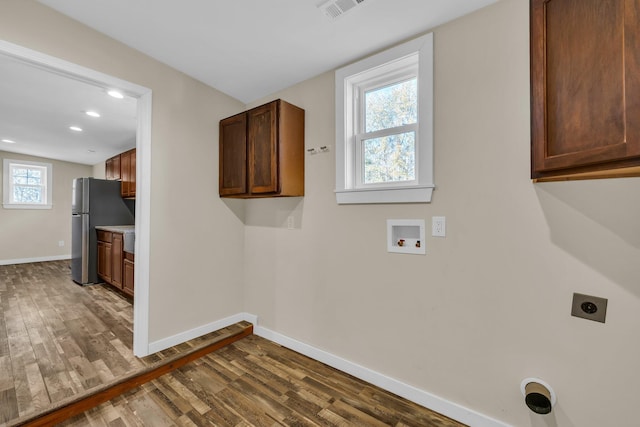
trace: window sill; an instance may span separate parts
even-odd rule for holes
[[[395,203],[430,203],[434,186],[417,186],[415,187],[393,188],[336,190],[336,200],[338,204],[372,204]]]
[[[2,208],[9,209],[34,210],[52,209],[52,205],[40,205],[18,204],[12,204],[4,203]]]

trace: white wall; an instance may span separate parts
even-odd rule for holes
[[[90,166],[19,154],[4,151],[0,151],[0,193],[2,188],[3,170],[2,159],[26,160],[52,164],[52,175],[53,187],[52,191],[53,203],[52,209],[25,210],[21,209],[6,209],[0,206],[0,259],[0,264],[8,264],[24,262],[70,258],[71,250],[71,216],[72,182],[74,178],[90,175],[92,170]],[[63,241],[63,246],[59,246],[59,241]]]
[[[640,178],[533,184],[529,178],[530,165],[528,0],[504,0],[435,30],[435,180],[437,187],[430,205],[336,205],[334,193],[335,177],[334,153],[306,156],[306,197],[294,200],[255,200],[247,203],[245,239],[245,310],[259,316],[261,325],[502,421],[519,426],[636,426],[640,351]],[[329,72],[250,105],[280,97],[306,109],[306,147],[334,146],[334,76]],[[447,217],[447,238],[426,238],[426,256],[387,254],[385,221],[389,218],[424,218],[428,225],[437,214]],[[534,416],[525,406],[519,390],[521,380],[535,375],[551,383],[559,397],[552,416]],[[573,291],[609,298],[607,321],[604,325],[569,316]],[[296,230],[286,229],[286,217],[296,217]]]
[[[151,89],[153,96],[150,196],[151,211],[150,228],[150,341],[154,342],[240,312],[242,308],[242,283],[243,225],[234,212],[220,200],[217,193],[218,120],[243,109],[241,103],[189,77],[48,8],[33,0],[3,0],[0,4],[0,39],[81,65]],[[136,254],[138,260],[144,254]]]

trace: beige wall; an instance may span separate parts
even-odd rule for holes
[[[537,184],[529,179],[529,117],[528,0],[505,0],[435,30],[435,182],[437,186],[431,205],[335,205],[334,153],[306,156],[306,194],[303,200],[255,200],[247,204],[245,237],[246,311],[259,315],[261,325],[495,418],[519,426],[637,426],[640,343],[640,178]],[[273,95],[306,108],[306,147],[334,146],[334,76],[330,72]],[[424,218],[429,225],[434,214],[447,217],[447,238],[426,238],[426,256],[387,254],[385,221],[389,218]],[[553,385],[559,400],[553,414],[544,418],[530,414],[519,392],[521,379],[539,376]],[[609,298],[607,321],[604,325],[569,316],[573,291]],[[286,217],[291,214],[297,219],[297,230],[286,229]]]
[[[532,184],[529,178],[528,8],[527,0],[506,0],[435,30],[435,175],[437,188],[431,205],[336,206],[334,152],[307,157],[305,198],[222,202],[217,198],[217,121],[244,108],[238,102],[30,0],[3,0],[0,4],[0,38],[151,88],[153,92],[151,199],[151,340],[160,339],[243,310],[258,315],[262,325],[490,416],[520,426],[633,426],[640,357],[640,284],[640,179]],[[267,98],[281,97],[306,109],[306,146],[334,145],[333,73],[325,74]],[[385,245],[386,218],[424,218],[428,225],[433,214],[447,216],[447,238],[426,238],[427,256],[388,254]],[[531,416],[518,393],[521,379],[536,375],[553,384],[559,399],[553,415],[543,418]],[[572,291],[610,298],[606,325],[569,317]],[[297,229],[286,230],[286,218],[293,214]]]
[[[105,179],[106,177],[106,165],[104,161],[92,166],[92,175],[94,178],[101,179]]]
[[[219,119],[235,113],[243,107],[241,103],[146,56],[57,13],[33,0],[1,0],[0,5],[0,38],[149,88],[153,91],[153,101],[151,161],[150,278],[150,340],[154,341],[213,322],[242,310],[242,285],[243,223],[217,196],[217,126]]]
[[[90,166],[0,151],[0,183],[2,183],[3,171],[2,159],[25,160],[52,164],[53,196],[53,209],[33,210],[4,209],[0,206],[0,259],[0,264],[4,264],[29,260],[70,258],[71,250],[71,216],[72,180],[78,177],[91,175],[92,170]],[[63,241],[63,246],[59,246],[59,241]]]

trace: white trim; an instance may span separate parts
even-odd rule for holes
[[[7,158],[3,158],[3,207],[6,209],[53,209],[53,163],[39,162]],[[41,203],[25,204],[12,202],[13,185],[12,174],[12,166],[25,166],[44,170],[46,175],[44,189],[44,194],[45,203]]]
[[[60,255],[40,257],[14,259],[0,260],[0,265],[8,265],[29,263],[44,262],[50,261],[67,260],[71,259],[71,254],[66,254],[64,255]]]
[[[404,383],[380,373],[337,356],[264,327],[255,325],[254,334],[274,342],[298,352],[384,389],[413,402],[465,424],[476,427],[511,427],[510,425],[425,391]]]
[[[430,203],[434,186],[433,178],[433,32],[336,70],[335,74],[336,166],[336,200],[338,204],[365,203]],[[393,186],[384,187],[384,191],[369,191],[356,188],[355,178],[351,172],[355,167],[354,138],[351,131],[356,121],[352,114],[353,82],[370,70],[415,54],[419,52],[418,67],[418,124],[416,154],[416,188],[421,188],[417,193]]]
[[[431,201],[432,193],[435,186],[423,186],[425,187],[373,189],[336,190],[336,199],[338,204],[356,204],[379,203],[426,203]]]
[[[101,87],[108,88],[118,88],[121,92],[138,99],[138,126],[136,140],[137,156],[140,156],[140,161],[137,160],[136,237],[136,267],[135,271],[136,295],[134,306],[134,340],[133,347],[135,356],[144,356],[149,354],[149,266],[150,240],[150,216],[151,188],[150,184],[151,170],[151,141],[152,91],[148,88],[42,53],[2,40],[0,40],[0,54],[5,54],[32,65],[60,75]]]
[[[150,90],[138,98],[137,106],[138,110],[137,114],[138,120],[136,158],[136,199],[135,203],[136,225],[135,254],[146,254],[142,256],[136,255],[134,275],[135,291],[136,296],[134,300],[133,351],[135,356],[142,357],[151,354],[149,340],[149,329],[150,261],[149,256],[150,252],[151,182],[151,137],[152,115],[152,94]]]
[[[242,321],[246,321],[255,325],[257,322],[257,317],[246,313],[239,313],[236,314],[184,332],[150,343],[149,348],[150,353],[154,353],[185,342],[190,340],[221,329]]]

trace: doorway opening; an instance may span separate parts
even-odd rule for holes
[[[133,352],[135,356],[142,357],[149,354],[149,259],[150,225],[150,191],[151,143],[152,91],[142,86],[48,55],[4,41],[0,41],[0,54],[67,79],[79,81],[107,90],[116,89],[137,100],[136,156],[136,192],[135,207],[136,217],[135,232],[136,236],[135,241],[136,264],[135,271],[135,300],[133,308]]]

